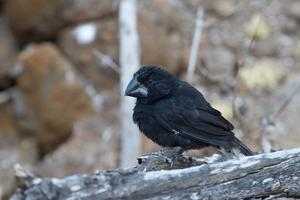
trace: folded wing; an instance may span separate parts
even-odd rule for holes
[[[164,109],[162,109],[158,112],[155,112],[156,119],[161,126],[166,129],[171,133],[175,130],[182,136],[191,139],[195,141],[203,142],[215,146],[222,146],[226,147],[230,145],[235,135],[230,131],[234,128],[233,125],[224,118],[222,116],[220,112],[214,109],[208,104],[194,104],[191,102],[189,102],[189,98],[179,97],[166,102],[165,101],[163,106],[161,105]]]

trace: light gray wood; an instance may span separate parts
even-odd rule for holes
[[[15,195],[10,199],[15,200],[28,199],[32,200],[39,199],[67,199],[71,200],[80,199],[84,200],[105,199],[197,199],[244,199],[285,197],[296,198],[300,198],[300,149],[295,149],[263,154],[224,161],[217,160],[213,158],[206,159],[206,163],[199,159],[181,156],[177,156],[171,163],[172,153],[165,151],[161,151],[152,153],[139,158],[140,165],[136,167],[127,169],[119,169],[89,174],[76,175],[62,179],[46,178],[36,178],[29,174],[28,177],[24,171],[17,169],[19,184],[23,190],[18,194]],[[160,170],[162,169],[172,169],[170,170]]]
[[[134,166],[135,160],[140,151],[140,133],[135,125],[132,120],[132,111],[135,104],[135,99],[130,97],[124,97],[125,90],[127,85],[131,79],[134,73],[139,69],[140,62],[139,39],[137,29],[136,15],[137,15],[137,0],[121,0],[119,7],[119,24],[120,30],[119,34],[120,40],[120,83],[121,95],[120,93],[121,101],[121,118],[122,133],[121,142],[122,146],[121,159],[121,167],[130,167]]]

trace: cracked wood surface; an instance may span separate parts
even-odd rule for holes
[[[119,169],[88,174],[75,175],[61,179],[49,178],[39,178],[34,176],[19,169],[17,173],[20,188],[18,193],[11,197],[12,200],[31,199],[29,200],[42,199],[67,199],[71,200],[80,199],[86,200],[101,199],[192,199],[241,199],[268,198],[270,199],[279,197],[300,198],[300,149],[287,150],[224,161],[209,158],[206,161],[190,157],[178,156],[172,160],[169,152],[160,151],[151,153],[138,159],[140,165],[136,167],[127,169]]]

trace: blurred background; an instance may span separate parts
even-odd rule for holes
[[[13,171],[14,164],[18,163],[37,174],[43,176],[62,177],[78,173],[117,168],[120,163],[121,139],[120,112],[119,23],[118,18],[119,0],[1,0],[0,35],[0,199],[6,197],[15,190]],[[194,35],[200,36],[199,48],[196,52],[196,64],[195,69],[188,81],[200,90],[214,107],[220,110],[236,127],[235,132],[253,151],[267,151],[289,148],[299,147],[300,141],[299,129],[300,95],[298,91],[300,83],[300,0],[254,0],[248,1],[228,0],[137,0],[137,21],[141,55],[140,64],[160,65],[182,79],[186,79]],[[160,148],[142,136],[140,155]],[[209,155],[211,149],[201,151],[201,155]],[[197,23],[203,25],[195,29]],[[199,11],[203,11],[203,15],[199,15]]]

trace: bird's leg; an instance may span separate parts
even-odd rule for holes
[[[174,147],[175,151],[175,155],[179,156],[183,154],[184,150],[183,148],[179,147]]]
[[[178,156],[181,156],[184,151],[181,147],[177,146],[178,147],[173,147],[164,149],[163,153],[162,154],[162,155],[164,158],[166,162],[170,164],[170,167],[173,167],[174,163],[174,162]]]
[[[229,159],[233,158],[233,154],[231,153],[230,149],[229,149],[222,147],[218,147],[218,149],[221,155],[222,155],[221,159],[218,160],[221,161],[225,161]]]

